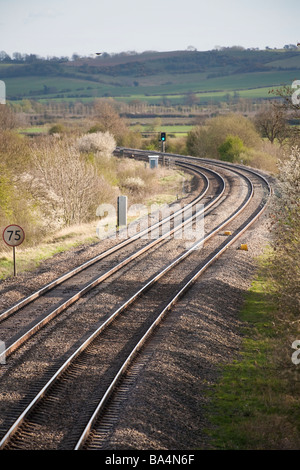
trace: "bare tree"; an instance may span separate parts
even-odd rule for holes
[[[1,104],[3,105],[0,105],[0,131],[3,130],[7,130],[12,129],[16,127],[16,117],[14,112],[6,105]]]
[[[199,100],[196,94],[197,93],[189,92],[185,95],[184,102],[187,106],[191,106],[191,107],[197,104],[198,104]]]
[[[300,82],[298,81],[294,81],[291,86],[286,85],[278,89],[272,89],[270,93],[275,95],[278,99],[276,106],[280,109],[287,115],[289,122],[297,125],[293,125],[289,127],[289,140],[291,145],[299,145],[300,139],[299,121],[300,117],[300,101],[299,97],[300,89],[299,90]]]
[[[257,114],[254,119],[254,123],[261,136],[267,138],[272,144],[277,139],[281,144],[289,136],[289,132],[288,128],[286,111],[281,107],[275,104],[271,108],[271,109],[263,111]]]
[[[126,135],[127,131],[127,126],[125,120],[121,118],[117,111],[114,108],[114,107],[105,100],[100,99],[95,101],[94,106],[94,113],[96,117],[97,121],[96,125],[94,127],[94,131],[108,132],[114,136],[119,144],[119,141]]]
[[[50,143],[47,139],[39,148],[36,147],[34,151],[35,171],[35,195],[41,205],[42,205],[45,215],[56,221],[58,225],[69,225],[83,222],[89,220],[94,213],[98,203],[101,192],[101,186],[102,178],[97,175],[96,168],[85,160],[75,146],[68,140],[58,140],[53,136]]]

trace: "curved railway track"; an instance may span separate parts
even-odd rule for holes
[[[204,197],[211,188],[207,176],[194,167],[194,172],[204,180],[204,190],[187,205],[181,209],[177,210],[173,214],[126,239],[90,260],[72,270],[24,299],[0,314],[0,320],[2,336],[7,346],[0,356],[8,358],[11,354],[54,318],[80,299],[91,290],[139,257],[181,229],[181,224],[170,229],[170,222],[179,216],[188,209],[194,208]],[[142,242],[142,247],[138,246],[138,250],[134,245],[133,252],[119,262],[109,261],[109,268],[98,275],[99,267],[101,261],[117,253],[119,258],[121,250],[141,240],[144,235],[160,228],[164,233],[155,237],[151,242]],[[204,206],[205,212],[221,198],[225,190],[225,182],[215,171],[208,170],[218,183],[219,189]],[[196,213],[183,222],[187,225],[200,214]],[[29,306],[30,315],[26,316],[25,307]],[[6,337],[5,330],[10,332],[11,337]],[[14,325],[16,325],[17,332],[13,335]],[[19,326],[26,322],[23,329]],[[57,299],[62,298],[57,305]],[[51,308],[54,303],[56,308]],[[37,313],[43,311],[42,315]]]
[[[116,389],[120,384],[125,373],[164,317],[211,264],[222,255],[261,214],[265,209],[271,190],[267,180],[253,171],[207,160],[205,170],[201,159],[201,171],[216,172],[210,167],[215,166],[222,172],[233,175],[243,185],[242,198],[227,217],[194,243],[189,249],[185,250],[161,268],[145,282],[101,320],[77,347],[67,354],[66,359],[58,366],[50,367],[43,376],[44,384],[39,391],[28,394],[20,404],[21,412],[11,412],[2,427],[2,436],[0,448],[35,448],[79,449],[83,448],[101,448],[101,431],[103,434],[103,416],[110,400]],[[223,183],[217,194],[205,207],[206,212],[217,204],[222,209],[230,193],[225,197],[224,177],[220,177],[218,186]],[[198,160],[171,155],[177,164],[190,170],[199,171]],[[220,244],[215,236],[230,223],[233,234]],[[110,269],[110,275],[116,274],[115,268],[125,266],[138,257],[144,247],[132,254],[132,259],[124,264],[120,262]],[[89,283],[83,290],[83,295],[97,285],[101,275],[96,281]],[[104,435],[111,423],[111,418],[104,424]],[[147,244],[149,252],[157,243],[152,242]],[[207,194],[207,184],[200,196]],[[165,240],[174,229],[159,241]],[[15,352],[17,348],[13,347],[8,354]],[[15,316],[18,309],[10,314]],[[253,197],[258,193],[258,201]],[[143,156],[141,152],[135,151],[138,155]],[[36,330],[30,336],[40,329],[35,325]],[[11,315],[5,315],[3,321]],[[97,263],[91,259],[91,264]]]

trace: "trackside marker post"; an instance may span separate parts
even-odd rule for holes
[[[117,225],[118,227],[127,225],[127,196],[119,196],[118,199],[118,211],[117,216],[118,214]]]
[[[21,245],[23,242],[25,238],[25,233],[22,227],[18,226],[20,225],[10,225],[5,228],[3,232],[3,239],[5,243],[9,246],[13,247],[13,258],[14,272],[14,276],[16,276],[16,262],[15,251],[15,247]]]

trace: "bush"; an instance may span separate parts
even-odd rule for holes
[[[19,135],[13,131],[9,130],[3,131],[0,131],[0,230],[4,229],[6,225],[16,223],[22,226],[26,232],[26,236],[24,246],[34,243],[43,235],[43,224],[38,202],[34,201],[31,191],[31,178],[30,174],[32,162],[31,161],[30,148],[25,137]]]
[[[299,249],[300,231],[300,151],[298,147],[294,147],[291,151],[291,153],[286,159],[279,162],[279,191],[276,201],[273,215],[274,233],[274,256],[272,262],[272,274],[280,305],[283,311],[299,314],[300,308],[300,292],[299,290],[300,278],[299,268],[300,264],[300,253]]]
[[[122,186],[131,191],[138,191],[144,189],[145,185],[145,182],[139,177],[127,177],[122,184]]]
[[[113,136],[108,132],[98,132],[94,133],[87,134],[77,139],[77,144],[79,151],[88,153],[91,152],[96,153],[98,157],[103,157],[101,156],[109,157],[111,156],[116,147],[116,142]]]
[[[187,149],[190,154],[201,157],[219,158],[219,153],[218,149],[222,145],[229,135],[237,136],[243,142],[246,147],[255,147],[259,145],[260,141],[260,137],[251,121],[243,116],[238,114],[230,114],[225,116],[220,116],[207,120],[204,126],[198,126],[189,133],[187,139]]]
[[[64,126],[61,124],[57,124],[53,126],[49,129],[49,135],[62,134],[65,130]]]
[[[25,180],[22,185],[15,184],[13,176],[5,166],[0,163],[0,230],[2,231],[7,225],[16,223],[24,228],[26,234],[25,245],[29,245],[39,241],[45,232],[43,229],[43,223],[41,219],[41,214],[38,207],[27,188]],[[7,249],[6,245],[4,248]]]
[[[238,161],[242,152],[246,152],[244,147],[243,142],[238,136],[235,136],[229,135],[224,142],[220,146],[218,149],[221,159],[222,160],[230,162],[234,162]]]

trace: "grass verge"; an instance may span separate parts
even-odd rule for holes
[[[116,221],[114,217],[107,217],[102,224],[99,232],[99,220],[63,228],[33,246],[21,246],[16,248],[16,266],[17,274],[22,272],[34,270],[45,260],[57,254],[71,249],[72,247],[99,242],[99,238],[97,233],[104,238],[115,232],[116,226]],[[163,206],[176,201],[178,197],[183,197],[183,181],[189,182],[191,176],[179,170],[169,170],[157,173],[158,183],[151,195],[144,198],[145,210],[152,205]],[[13,250],[7,247],[2,244],[3,248],[0,252],[0,280],[3,280],[13,275]],[[146,214],[137,212],[137,215],[128,216],[128,224]]]
[[[276,303],[276,295],[273,291],[268,263],[270,252],[259,259],[260,270],[247,294],[241,316],[244,323],[242,346],[239,356],[235,361],[222,367],[220,381],[213,387],[208,413],[212,425],[208,431],[210,439],[210,448],[224,450],[291,450],[300,448],[300,397],[299,393],[300,379],[300,365],[295,365],[291,359],[293,351],[291,344],[300,336],[299,323],[292,320],[287,313],[279,312]]]
[[[84,224],[63,229],[54,234],[45,241],[40,243],[36,246],[27,247],[23,249],[16,247],[16,269],[18,273],[26,271],[30,271],[36,268],[45,260],[57,254],[68,250],[73,247],[79,246],[85,243],[92,243],[100,240],[96,237],[96,229],[97,221],[89,224]],[[11,276],[13,272],[13,259],[12,248],[10,251],[0,252],[0,280]]]

